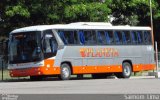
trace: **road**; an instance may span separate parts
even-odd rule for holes
[[[74,80],[63,81],[59,80],[53,80],[37,81],[31,82],[33,81],[25,80],[4,82],[0,82],[0,94],[140,94],[138,93],[143,94],[150,93],[155,94],[160,93],[160,79],[150,78],[132,78],[130,79],[92,79]]]

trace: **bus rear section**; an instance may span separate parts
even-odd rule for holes
[[[123,30],[117,29],[106,29],[100,30],[102,29],[97,29],[71,30],[59,30],[59,34],[61,38],[65,44],[64,48],[63,57],[61,61],[62,67],[64,63],[66,73],[71,74],[92,74],[93,79],[94,78],[104,78],[108,76],[106,75],[112,75],[113,73],[119,78],[128,78],[131,76],[132,72],[137,72],[147,70],[154,70],[155,66],[154,53],[154,49],[152,44],[152,40],[150,30],[149,28],[145,29],[138,28],[136,29],[121,29]]]

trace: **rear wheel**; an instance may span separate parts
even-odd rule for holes
[[[129,78],[131,76],[132,70],[131,64],[127,62],[124,62],[122,65],[122,73],[115,73],[115,75],[119,78]]]
[[[61,70],[60,79],[63,80],[69,80],[71,76],[71,70],[70,66],[66,63],[64,63],[61,65],[61,69],[60,72]]]

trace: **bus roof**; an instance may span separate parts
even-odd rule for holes
[[[83,24],[85,23],[81,24],[80,23],[78,24],[73,23],[69,24],[63,24],[47,25],[41,25],[33,26],[25,27],[13,30],[10,34],[15,33],[23,32],[36,31],[41,31],[51,29],[92,29],[90,30],[95,29],[105,30],[103,29],[111,30],[151,30],[151,29],[150,27],[146,27],[130,26],[124,26],[126,25],[122,26],[112,26],[108,24],[109,25],[105,25],[97,24],[96,26],[95,22],[93,26],[93,24],[87,25],[89,24]]]

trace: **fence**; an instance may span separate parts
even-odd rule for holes
[[[8,51],[7,47],[8,49],[7,40],[0,42],[0,82],[1,80],[5,80],[5,79],[10,77],[9,74],[8,70],[7,69],[8,53]]]
[[[7,65],[8,65],[6,61],[5,61],[3,57],[4,57],[4,55],[2,56],[1,54],[0,59],[0,80],[6,80],[7,78],[10,79],[9,73],[7,69]]]

